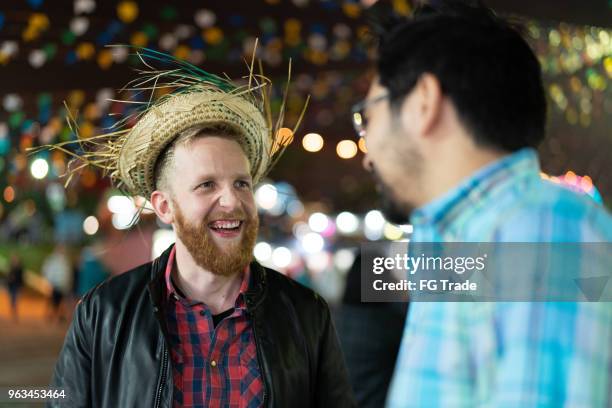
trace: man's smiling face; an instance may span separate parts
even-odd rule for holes
[[[226,275],[238,272],[237,268],[245,267],[251,259],[258,228],[258,220],[248,159],[237,141],[229,137],[209,136],[199,136],[176,146],[169,181],[172,199],[173,225],[180,240],[187,248],[196,262],[201,266],[215,273]]]

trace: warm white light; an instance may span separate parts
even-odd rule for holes
[[[41,50],[37,49],[31,51],[28,57],[28,60],[31,66],[35,68],[40,68],[45,63],[47,58],[45,52]]]
[[[346,271],[351,267],[355,259],[355,254],[352,250],[344,248],[339,250],[334,254],[333,261],[336,268],[341,272]]]
[[[279,268],[285,268],[290,264],[292,260],[292,256],[291,252],[288,248],[284,247],[277,247],[272,253],[272,261],[275,266]]]
[[[338,143],[336,150],[339,157],[345,159],[350,159],[356,156],[358,149],[356,143],[351,140],[343,140]]]
[[[48,173],[49,167],[48,162],[44,159],[41,158],[34,160],[31,165],[30,170],[33,177],[37,179],[42,179],[46,177]]]
[[[154,259],[160,256],[170,245],[176,241],[176,237],[174,231],[171,229],[157,229],[153,234],[152,258]]]
[[[83,13],[91,13],[95,10],[96,4],[94,0],[75,0],[74,5],[74,14],[77,15]]]
[[[4,41],[0,47],[0,53],[6,55],[7,57],[11,57],[17,53],[19,49],[18,43],[14,41]]]
[[[266,242],[260,242],[255,245],[254,250],[254,255],[256,259],[260,262],[265,262],[269,260],[271,258],[272,254],[272,247]]]
[[[357,231],[359,225],[359,221],[357,217],[353,213],[345,211],[340,213],[336,218],[336,222],[338,229],[341,233],[347,234],[351,234]]]
[[[99,223],[96,217],[94,216],[89,216],[84,220],[83,224],[83,228],[84,232],[88,235],[95,235],[99,228]]]
[[[403,232],[407,234],[412,234],[413,232],[413,227],[411,224],[407,224],[405,225],[401,225],[400,227]]]
[[[167,33],[163,35],[162,35],[159,40],[159,45],[162,50],[167,51],[171,50],[177,46],[178,40],[174,34],[172,33]]]
[[[309,226],[313,231],[318,232],[322,232],[328,227],[329,223],[328,217],[324,213],[316,212],[311,215],[308,222]]]
[[[402,229],[393,224],[389,223],[386,223],[384,227],[384,237],[390,240],[396,240],[400,239],[403,235],[403,233]]]
[[[82,35],[88,30],[89,26],[89,22],[88,18],[81,16],[80,17],[76,17],[71,20],[70,25],[70,29],[76,36],[80,36]]]
[[[127,229],[131,226],[133,221],[135,221],[134,213],[115,213],[112,217],[112,223],[115,228],[121,230]]]
[[[323,237],[319,234],[315,232],[311,232],[304,235],[301,242],[303,248],[306,253],[317,253],[323,249],[325,243]]]
[[[309,254],[305,257],[306,265],[312,272],[319,273],[323,271],[327,268],[329,264],[330,258],[329,254],[325,251],[321,251],[313,254]]]
[[[383,228],[385,221],[384,217],[380,211],[376,210],[372,210],[367,213],[365,217],[365,224],[367,229],[380,231]]]
[[[276,187],[270,184],[264,184],[257,189],[255,193],[255,197],[256,201],[260,208],[265,210],[269,210],[273,208],[276,204],[278,199],[278,193]]]
[[[114,92],[112,89],[108,88],[104,88],[100,90],[99,90],[96,95],[96,102],[98,106],[101,110],[104,110],[108,108],[112,102],[112,101],[109,100],[114,97]]]
[[[113,61],[117,63],[122,63],[128,58],[129,54],[129,53],[126,47],[113,47],[110,49],[113,59]]]
[[[316,152],[320,151],[323,147],[324,143],[323,137],[316,133],[309,133],[304,136],[302,143],[304,149],[309,152]]]
[[[120,195],[116,195],[109,197],[107,204],[108,210],[115,214],[130,214],[130,218],[135,213],[136,207],[133,201],[129,197]]]
[[[216,21],[216,15],[210,10],[203,9],[197,11],[194,16],[194,19],[197,25],[201,28],[206,28],[210,27],[214,25]]]

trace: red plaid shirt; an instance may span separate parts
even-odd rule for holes
[[[214,327],[211,311],[204,303],[187,299],[179,295],[173,285],[171,278],[175,257],[175,248],[172,248],[165,273],[167,298],[166,317],[168,326],[174,385],[174,407],[219,407],[254,408],[263,406],[263,384],[258,362],[255,341],[251,323],[246,311],[244,295],[248,287],[249,269],[245,272],[233,312]]]

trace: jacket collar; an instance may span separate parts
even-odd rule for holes
[[[151,266],[150,280],[148,285],[151,301],[153,303],[156,313],[161,306],[163,302],[165,290],[164,286],[165,284],[164,278],[166,266],[168,262],[174,243],[157,258],[152,261]],[[254,261],[250,265],[250,279],[248,289],[245,294],[247,309],[250,312],[257,308],[267,293],[267,287],[266,270],[258,262]]]

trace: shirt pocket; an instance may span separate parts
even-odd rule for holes
[[[263,381],[257,357],[256,347],[254,343],[251,343],[242,350],[240,357],[240,368],[241,376],[240,380],[241,390],[241,407],[258,407],[262,405],[263,401]]]

